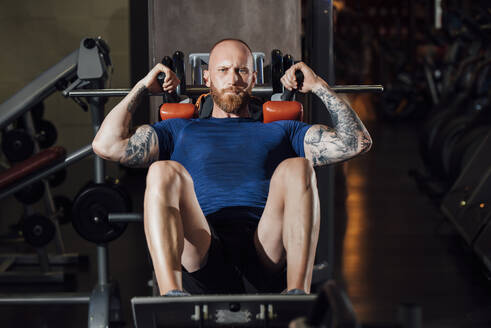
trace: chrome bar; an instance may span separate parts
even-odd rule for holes
[[[91,297],[87,294],[77,293],[64,293],[59,295],[57,294],[39,296],[39,294],[35,294],[31,295],[27,294],[17,295],[4,295],[0,296],[0,305],[37,305],[74,304],[88,304]]]
[[[98,285],[103,286],[107,285],[109,278],[109,257],[107,244],[101,244],[97,245],[97,267],[98,281]]]
[[[92,97],[96,96],[101,97],[124,97],[129,93],[130,89],[94,89],[88,90],[75,90],[68,93],[68,97]],[[385,88],[381,85],[336,85],[331,87],[331,89],[338,93],[382,93]],[[272,96],[272,89],[271,85],[258,85],[252,89],[253,96],[264,97]],[[209,88],[205,86],[186,86],[186,95],[191,96],[197,96],[209,92]],[[148,96],[163,96],[163,93],[149,93]]]
[[[125,222],[142,222],[143,220],[143,215],[140,213],[109,213],[108,216],[108,222],[112,223]]]

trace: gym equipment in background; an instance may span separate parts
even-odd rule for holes
[[[491,152],[491,133],[489,129],[487,134],[481,141],[455,183],[443,199],[441,206],[441,210],[445,215],[455,226],[470,247],[472,247],[489,271],[491,271],[491,203],[491,159],[489,155]]]
[[[96,88],[104,87],[108,74],[108,69],[111,65],[108,45],[100,38],[83,38],[79,48],[42,74],[6,101],[0,105],[0,128],[3,129],[22,116],[26,125],[32,134],[36,133],[30,109],[40,101],[61,88],[65,94],[74,89],[87,87]],[[64,305],[83,304],[88,305],[88,327],[107,327],[114,323],[121,323],[121,303],[117,281],[110,281],[108,275],[108,253],[106,241],[98,239],[97,250],[97,283],[91,292],[74,293],[5,295],[0,297],[0,305],[39,305],[60,304]],[[73,163],[93,154],[91,143],[67,155],[48,157],[53,150],[49,148],[35,155],[40,158],[36,160],[29,159],[36,164],[29,170],[14,169],[1,172],[4,184],[0,184],[0,199],[18,192],[27,186],[42,180],[49,193],[48,176],[54,184],[60,177],[53,179],[53,175]],[[57,221],[38,215],[26,217],[25,233],[28,241],[35,245],[43,246],[53,234],[53,223],[55,226],[56,236],[60,236]],[[87,97],[87,103],[76,97],[73,99],[85,110],[90,109],[94,133],[96,133],[103,120],[105,100],[98,97]],[[79,206],[85,197],[95,197],[89,191],[105,185],[105,166],[102,158],[94,157],[95,172],[94,185],[80,194],[78,202],[74,200],[74,206]],[[39,259],[43,266],[60,262],[60,258],[54,257],[48,258],[47,254],[40,252]],[[103,202],[95,211],[101,218],[100,223],[104,220],[105,205]],[[60,208],[69,212],[69,204],[64,200],[58,200]],[[47,143],[53,142],[48,128],[44,128]],[[55,213],[56,209],[53,198],[50,200],[50,212]],[[1,265],[7,267],[11,259],[7,258]]]
[[[422,123],[419,141],[419,149],[424,168],[417,170],[411,170],[410,174],[414,177],[419,187],[435,204],[482,262],[488,272],[491,272],[491,231],[489,205],[491,198],[491,161],[489,157],[491,141],[490,131],[491,127],[491,54],[489,30],[491,16],[477,7],[475,11],[469,11],[468,15],[461,11],[445,8],[445,20],[440,33],[426,32],[437,51],[433,55],[425,54],[425,76],[428,84],[426,92],[431,95],[431,109]]]

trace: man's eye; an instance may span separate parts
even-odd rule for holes
[[[220,72],[224,72],[227,70],[224,68],[218,68],[218,71]]]

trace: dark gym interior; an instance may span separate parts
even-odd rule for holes
[[[97,98],[69,92],[97,89],[127,90],[137,83],[162,57],[184,52],[185,77],[189,94],[198,71],[187,55],[207,53],[216,41],[228,37],[244,39],[254,52],[264,53],[264,85],[276,87],[274,50],[279,48],[284,66],[288,56],[304,61],[332,86],[362,86],[340,94],[362,119],[374,142],[371,151],[346,162],[316,169],[321,207],[321,225],[312,292],[320,293],[328,280],[335,281],[340,293],[347,296],[343,304],[352,309],[356,324],[343,326],[334,319],[327,327],[491,327],[491,114],[491,7],[487,1],[441,0],[272,0],[182,0],[33,1],[0,2],[0,129],[0,327],[106,327],[135,327],[131,298],[155,295],[150,259],[142,222],[106,223],[106,235],[83,223],[86,203],[106,197],[101,206],[114,207],[123,212],[142,214],[146,169],[132,169],[95,159],[90,146],[98,120],[118,103],[122,95]],[[304,122],[330,124],[330,117],[313,94],[298,97],[304,105]],[[134,126],[157,121],[162,97],[147,97],[139,106],[133,121]],[[25,171],[48,148],[50,161],[26,174],[15,168],[22,164]],[[93,72],[92,59],[102,70],[98,76]],[[107,186],[90,195],[88,191],[103,183]],[[200,326],[189,319],[190,327]]]

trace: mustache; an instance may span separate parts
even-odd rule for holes
[[[232,92],[238,94],[245,93],[245,88],[241,88],[236,86],[232,86],[227,88],[222,89],[222,93],[228,92]]]

